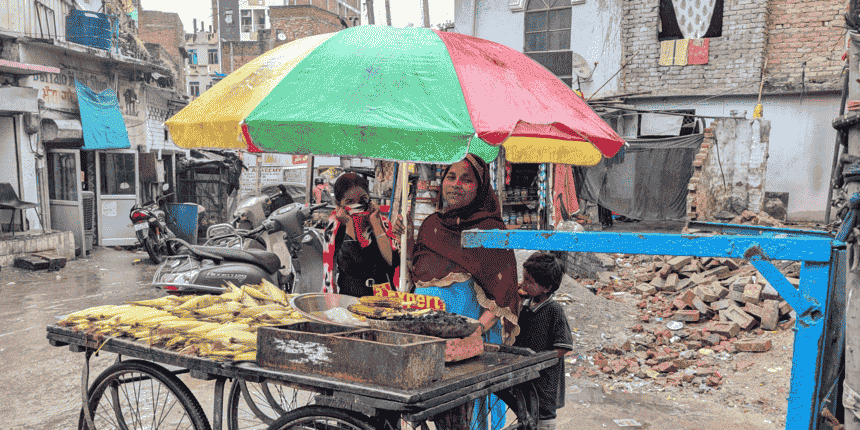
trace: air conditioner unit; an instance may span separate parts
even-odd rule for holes
[[[94,231],[95,203],[95,193],[91,191],[82,191],[82,201],[83,217],[84,231],[90,233]]]
[[[92,250],[94,242],[95,226],[95,194],[91,191],[82,191],[82,206],[84,230],[84,242],[83,240],[84,255],[89,255]]]

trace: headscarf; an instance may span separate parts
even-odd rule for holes
[[[460,281],[464,273],[470,275],[480,287],[480,291],[476,290],[479,304],[505,321],[506,331],[516,336],[517,319],[522,301],[518,293],[516,260],[513,250],[478,248],[462,248],[461,243],[461,234],[463,230],[474,229],[489,230],[506,228],[502,220],[498,198],[490,183],[489,166],[479,157],[469,154],[464,159],[470,167],[478,183],[478,189],[474,200],[463,207],[451,210],[444,208],[442,204],[444,198],[440,196],[437,212],[427,217],[421,225],[413,253],[412,281],[418,286],[434,284],[441,286]],[[444,178],[452,166],[448,166],[443,173]]]

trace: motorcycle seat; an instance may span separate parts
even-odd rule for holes
[[[208,246],[195,246],[194,248],[220,257],[227,261],[240,262],[256,265],[266,270],[268,274],[273,274],[280,269],[281,262],[278,256],[273,252],[254,250],[241,250],[233,248],[228,248]]]

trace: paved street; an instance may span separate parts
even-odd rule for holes
[[[156,297],[162,294],[148,286],[156,267],[147,260],[145,253],[98,247],[92,257],[69,262],[67,267],[57,272],[30,272],[5,267],[0,274],[1,297],[0,302],[0,370],[0,393],[6,401],[0,402],[0,422],[13,429],[75,429],[81,401],[80,389],[83,354],[72,353],[66,348],[51,347],[45,338],[45,326],[56,322],[60,316],[89,307],[106,304],[120,304],[128,301]],[[665,393],[643,394],[639,393],[607,392],[595,383],[568,380],[567,406],[559,412],[559,429],[619,428],[614,419],[633,419],[643,424],[643,428],[666,429],[709,429],[720,430],[728,428],[762,429],[773,428],[777,420],[772,416],[741,408],[729,408],[711,399],[696,399]],[[212,406],[212,383],[193,379],[184,374],[181,378],[190,387],[211,420]],[[102,354],[91,361],[90,382],[117,357],[112,354]],[[577,293],[565,287],[564,291],[570,294]],[[517,255],[521,261],[527,254]]]

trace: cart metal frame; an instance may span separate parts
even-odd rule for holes
[[[371,419],[402,418],[411,422],[420,422],[465,403],[495,393],[499,393],[539,377],[539,372],[555,364],[558,359],[555,351],[535,353],[530,350],[502,345],[487,345],[487,351],[479,357],[447,365],[442,380],[414,389],[404,390],[381,387],[317,375],[295,373],[261,367],[251,362],[220,362],[154,347],[129,339],[110,337],[98,340],[69,328],[51,325],[47,327],[47,337],[52,346],[68,346],[72,352],[85,352],[85,363],[82,374],[82,398],[84,406],[88,405],[89,358],[94,351],[111,352],[119,355],[118,361],[124,356],[145,360],[179,369],[173,373],[188,373],[196,379],[215,381],[214,408],[211,426],[213,430],[222,430],[224,388],[227,379],[238,379],[256,383],[272,381],[318,393],[314,399],[315,405],[357,412]],[[536,406],[535,394],[531,393],[532,398],[524,400]]]
[[[792,430],[824,428],[821,413],[837,404],[837,395],[841,372],[840,367],[844,352],[844,328],[846,244],[832,238],[826,232],[698,222],[688,224],[691,229],[732,234],[674,234],[591,232],[473,230],[463,232],[461,246],[471,248],[519,249],[553,251],[584,252],[709,257],[746,259],[762,274],[796,312],[794,347],[786,429]],[[775,260],[802,261],[799,287],[795,288],[773,264]]]

